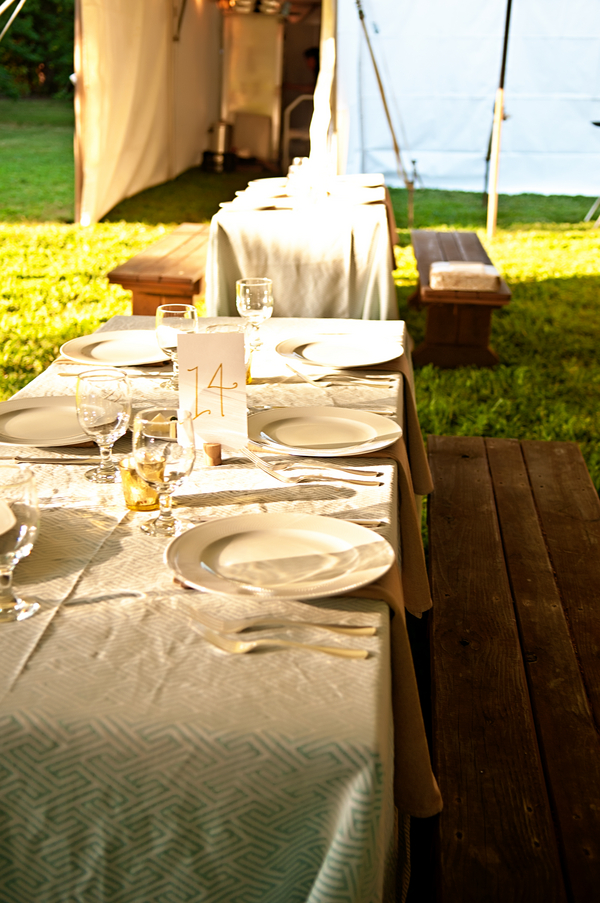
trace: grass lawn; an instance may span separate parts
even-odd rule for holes
[[[485,233],[486,211],[479,195],[463,192],[418,191],[415,200],[415,228],[476,230],[488,253],[511,287],[512,303],[493,314],[491,343],[502,361],[495,369],[461,368],[445,371],[429,365],[416,371],[417,402],[424,435],[468,435],[574,441],[580,445],[596,487],[600,486],[600,232],[582,221],[594,198],[575,197],[501,196],[497,236],[490,242]],[[406,192],[392,191],[400,234],[400,245],[396,250],[396,275],[401,315],[417,344],[424,336],[425,313],[408,309],[407,300],[414,288],[417,275],[406,223]]]
[[[74,119],[72,103],[49,100],[36,100],[16,101],[0,98],[0,222],[37,221],[74,222],[74,187],[73,138]]]
[[[476,229],[490,256],[510,284],[514,296],[509,306],[493,314],[492,344],[502,361],[495,369],[464,368],[443,371],[427,365],[416,372],[419,411],[424,433],[572,440],[580,444],[596,486],[600,487],[600,289],[600,232],[582,221],[594,198],[525,196],[500,197],[497,237],[489,242],[485,235],[485,211],[480,196],[472,193],[420,190],[415,194],[415,228]],[[106,273],[182,221],[206,221],[249,177],[241,173],[214,177],[192,169],[168,185],[158,186],[122,202],[97,225],[84,229],[68,224],[73,215],[72,114],[68,104],[53,101],[0,101],[0,249],[0,329],[2,334],[0,398],[6,398],[47,366],[64,340],[90,331],[114,314],[130,312],[130,294],[106,282]],[[417,279],[407,226],[405,191],[392,190],[401,238],[396,254],[399,309],[417,343],[423,338],[425,313],[408,310],[407,299]]]

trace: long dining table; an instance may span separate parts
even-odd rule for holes
[[[144,534],[138,527],[147,514],[126,509],[120,484],[103,486],[86,481],[82,464],[32,463],[42,510],[40,534],[31,554],[16,567],[17,591],[42,603],[42,611],[27,621],[0,624],[0,883],[2,903],[221,901],[260,901],[264,903],[373,903],[394,899],[395,863],[407,874],[406,824],[410,816],[425,817],[440,811],[441,799],[431,768],[404,616],[405,607],[418,616],[431,605],[420,537],[418,497],[431,487],[414,401],[408,337],[403,323],[274,318],[262,327],[263,346],[253,355],[248,410],[284,405],[330,405],[385,412],[403,426],[403,437],[391,448],[335,461],[381,474],[378,487],[319,482],[284,486],[237,452],[223,450],[222,466],[206,467],[199,453],[193,473],[176,493],[177,514],[193,525],[245,514],[323,515],[344,520],[370,520],[396,551],[396,564],[376,583],[348,594],[305,601],[248,602],[188,589],[176,580],[163,558],[168,540]],[[367,328],[371,338],[397,338],[400,356],[389,364],[390,388],[311,385],[290,371],[274,347],[286,337],[332,331],[364,336]],[[297,648],[276,648],[231,656],[208,643],[194,614],[205,612],[228,617],[247,615],[250,610],[304,621],[376,627],[374,636],[349,637],[308,626],[261,631],[260,636],[367,650],[366,660],[351,660]],[[73,395],[80,366],[59,359],[18,394],[17,398]],[[163,387],[154,367],[151,375],[132,375],[135,408],[177,404],[177,394]],[[1,458],[89,457],[90,448],[34,448],[0,444]],[[103,330],[153,329],[153,318],[114,317]],[[117,455],[129,451],[127,436],[116,445]]]

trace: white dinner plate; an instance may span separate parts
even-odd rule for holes
[[[99,366],[134,366],[166,361],[168,357],[158,345],[154,331],[146,330],[122,330],[101,332],[79,337],[68,341],[60,349],[62,355],[76,362]]]
[[[394,560],[394,551],[387,541],[367,528],[331,517],[313,515],[282,513],[250,515],[225,518],[199,525],[172,540],[165,551],[165,562],[185,583],[197,589],[225,593],[236,598],[282,598],[305,599],[339,594],[371,583],[389,570]]]
[[[0,404],[0,443],[23,446],[46,447],[67,446],[89,441],[90,437],[83,432],[79,424],[76,411],[75,396],[61,396],[59,397],[33,397],[14,399]]]
[[[404,352],[401,340],[373,338],[358,335],[316,334],[290,338],[279,343],[275,350],[283,357],[297,362],[336,369],[370,366],[391,361],[400,356]]]
[[[250,441],[263,447],[296,455],[319,457],[337,457],[349,455],[358,455],[384,448],[394,443],[403,434],[400,426],[390,418],[365,411],[327,406],[275,408],[248,415],[248,436]]]

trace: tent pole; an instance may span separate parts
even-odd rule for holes
[[[496,227],[498,203],[497,188],[499,163],[501,127],[504,114],[504,86],[511,10],[512,0],[507,0],[507,5],[504,36],[501,68],[499,85],[496,95],[491,143],[491,154],[490,179],[488,191],[487,234],[489,238],[494,238]]]
[[[414,220],[414,182],[409,179],[404,168],[402,163],[400,149],[397,141],[378,68],[366,26],[361,0],[356,0],[357,9],[371,58],[385,113],[392,138],[397,164],[397,170],[399,175],[402,179],[408,191],[408,227],[412,228]]]
[[[74,147],[75,191],[75,209],[74,222],[81,225],[81,209],[83,185],[83,155],[82,130],[83,84],[81,60],[82,44],[81,0],[75,0],[75,29],[74,52],[75,86],[74,108],[75,114]]]
[[[488,238],[493,238],[496,231],[496,225],[498,205],[498,198],[497,189],[499,162],[501,127],[503,114],[504,98],[504,92],[502,88],[498,88],[495,102],[490,165],[490,176],[488,196],[487,223],[487,234]]]
[[[0,42],[5,34],[6,34],[12,23],[25,3],[25,0],[20,0],[17,6],[12,13],[0,35]],[[2,8],[0,12],[3,12],[5,8],[9,7],[12,0],[10,2],[3,4]]]

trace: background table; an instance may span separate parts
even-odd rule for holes
[[[353,639],[332,636],[326,641],[370,649],[367,661],[349,661],[293,649],[231,658],[206,644],[188,614],[196,607],[238,615],[240,604],[181,589],[162,560],[165,539],[145,536],[138,528],[143,515],[125,510],[120,488],[87,483],[81,466],[34,466],[43,508],[41,535],[30,557],[17,566],[16,583],[22,592],[44,600],[45,611],[27,622],[4,625],[0,631],[0,734],[3,903],[53,903],[60,900],[161,901],[167,899],[292,901],[374,903],[385,898],[393,853],[392,741],[389,611],[385,604],[362,597],[268,604],[269,610],[307,617],[377,625],[377,637]],[[239,458],[229,458],[224,467],[196,470],[180,492],[181,514],[195,521],[234,514],[288,511],[383,519],[382,533],[398,548],[396,467],[376,458],[352,459],[383,473],[383,488],[328,485],[284,486]],[[250,403],[321,403],[339,396],[274,375],[259,376],[249,391]],[[57,376],[62,364],[56,364],[22,392],[26,395],[73,393],[74,379]],[[157,387],[157,378],[134,379],[136,402],[173,403],[176,396]],[[352,390],[355,404],[373,404],[381,389]],[[323,635],[308,628],[281,636],[323,642]],[[140,326],[139,318],[117,318],[106,327]],[[273,343],[268,343],[261,366],[268,372]],[[426,788],[424,805],[430,805],[436,791]]]
[[[319,201],[295,199],[293,209],[248,209],[244,205],[224,207],[212,220],[209,238],[206,277],[206,309],[209,316],[235,316],[235,281],[241,277],[268,276],[273,280],[275,317],[339,317],[386,320],[398,318],[398,307],[392,274],[394,263],[385,190],[382,185],[379,189],[363,188],[361,192],[379,199],[373,203],[353,202],[353,194],[340,193]]]

